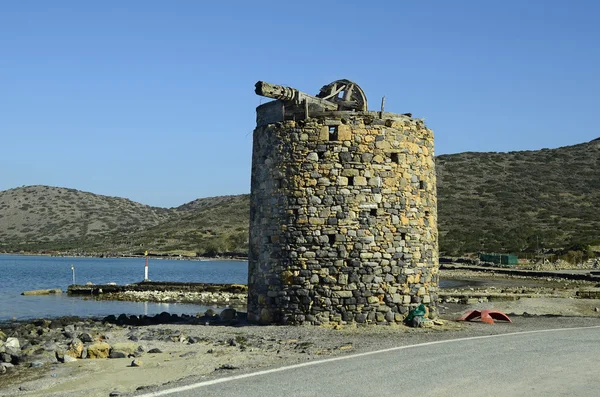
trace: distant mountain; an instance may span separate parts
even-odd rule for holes
[[[600,245],[600,138],[590,142],[561,148],[503,153],[463,153],[437,156],[438,215],[441,253],[447,255],[484,251],[513,252],[532,251],[536,249],[582,245]],[[29,186],[0,192],[0,251],[23,250],[27,251],[60,250],[93,253],[139,253],[147,249],[157,254],[210,255],[226,252],[243,254],[248,250],[249,195],[225,196],[198,199],[173,209],[150,207],[121,198],[102,196],[70,189],[41,186]]]

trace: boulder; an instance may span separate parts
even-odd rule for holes
[[[0,328],[0,341],[4,342],[5,340],[6,342],[7,336]]]
[[[111,349],[111,353],[114,352],[121,352],[125,354],[125,356],[126,356],[130,354],[134,354],[137,350],[138,346],[134,343],[125,342],[122,342],[113,344]]]
[[[127,358],[127,356],[124,352],[120,351],[111,350],[109,356],[109,358],[113,359],[120,358]]]
[[[15,367],[14,366],[12,363],[8,363],[0,362],[0,371],[2,367],[3,368],[6,370],[9,370]]]
[[[236,316],[237,312],[235,309],[231,308],[226,308],[220,313],[220,317],[221,321],[226,322],[230,322],[236,319]]]
[[[84,332],[79,335],[79,339],[83,342],[86,343],[90,343],[94,341],[92,337],[89,333]]]
[[[7,338],[4,345],[6,349],[7,348],[12,347],[16,349],[20,349],[21,347],[18,338],[12,337],[8,337],[10,338]]]
[[[66,355],[70,356],[74,358],[81,358],[84,349],[84,345],[80,339],[76,338],[75,338],[70,342],[67,352],[66,350]]]
[[[75,362],[77,361],[77,359],[67,355],[65,356],[64,357],[63,363],[64,361],[64,363]]]
[[[93,359],[108,358],[110,351],[111,347],[108,343],[104,342],[98,342],[91,345],[87,347],[87,358]]]

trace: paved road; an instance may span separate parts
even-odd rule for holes
[[[147,394],[146,397],[163,395],[180,396],[242,396],[247,397],[280,396],[296,397],[301,396],[544,396],[600,396],[600,327],[538,331],[426,343],[317,361],[276,369],[218,379],[180,388]]]

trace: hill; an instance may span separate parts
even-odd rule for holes
[[[123,198],[104,196],[72,189],[44,186],[27,186],[0,192],[0,248],[5,247],[35,251],[46,249],[74,249],[87,246],[109,235],[125,235],[157,225],[178,215],[176,211],[144,205]]]
[[[438,180],[438,209],[441,252],[445,254],[485,251],[514,252],[533,251],[539,248],[564,247],[579,245],[600,244],[600,213],[597,209],[600,205],[600,138],[587,143],[553,149],[501,153],[466,153],[437,156],[436,161]]]
[[[178,216],[155,226],[130,234],[127,238],[129,246],[138,247],[151,247],[154,252],[186,255],[187,256],[201,255],[206,256],[213,256],[224,253],[232,255],[246,254],[248,250],[249,216],[250,196],[247,194],[235,196],[220,196],[195,200],[177,208]],[[128,245],[118,247],[115,243],[118,252],[122,252]]]
[[[600,244],[600,164],[600,138],[587,143],[559,148],[503,153],[465,153],[437,156],[438,211],[441,254],[457,255],[469,252],[531,252],[538,249],[577,247]],[[146,249],[158,254],[213,255],[220,253],[246,253],[248,248],[249,195],[225,196],[198,199],[173,209],[151,207],[120,198],[102,196],[70,189],[41,186],[30,186],[0,192],[0,249],[33,251],[50,250],[84,251],[90,253],[139,253]]]

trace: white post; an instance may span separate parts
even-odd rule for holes
[[[72,275],[72,284],[75,285],[75,270],[74,265],[71,265]]]
[[[145,260],[146,258],[145,265],[145,272],[144,281],[148,281],[148,251],[145,251]]]

